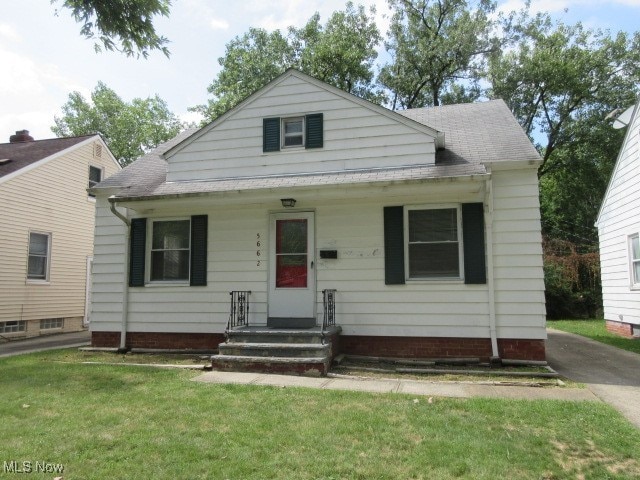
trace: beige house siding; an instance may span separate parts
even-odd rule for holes
[[[103,168],[103,178],[116,172],[119,168],[103,143],[94,138],[49,161],[42,161],[13,176],[0,184],[0,198],[5,207],[0,214],[0,322],[13,321],[37,321],[37,327],[32,323],[28,324],[27,333],[31,335],[40,333],[39,323],[40,319],[65,318],[65,329],[82,329],[82,319],[85,314],[85,285],[87,274],[87,257],[92,256],[95,206],[95,200],[87,195],[89,165]],[[27,268],[30,232],[44,233],[51,235],[49,276],[48,281],[38,283],[27,279]],[[94,156],[94,147],[97,143],[102,146],[100,157]]]

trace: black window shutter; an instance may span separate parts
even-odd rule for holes
[[[385,284],[390,285],[405,284],[404,247],[403,207],[398,205],[397,207],[384,207],[384,240],[385,262]]]
[[[264,118],[263,121],[263,152],[280,151],[280,118]]]
[[[129,286],[133,287],[144,286],[145,280],[145,268],[146,234],[146,218],[137,218],[131,220],[130,233],[130,254],[129,277]]]
[[[486,284],[485,236],[484,233],[484,212],[483,203],[468,203],[462,205],[462,218],[463,240],[465,284]]]
[[[306,148],[323,148],[323,113],[318,113],[316,114],[312,114],[306,115]]]
[[[191,216],[191,248],[190,281],[190,286],[207,286],[207,229],[208,219],[207,215]]]

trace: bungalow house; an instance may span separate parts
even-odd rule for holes
[[[25,129],[12,134],[9,143],[0,143],[0,197],[3,207],[0,213],[0,339],[6,339],[52,333],[82,330],[87,321],[88,281],[92,256],[96,198],[87,193],[87,189],[121,169],[99,135],[34,140]]]
[[[628,337],[640,337],[640,184],[638,174],[640,167],[640,102],[620,116],[614,125],[619,128],[626,126],[627,132],[616,162],[596,223],[598,229],[601,269],[604,316],[607,330]]]
[[[331,352],[379,356],[545,360],[545,314],[537,171],[541,158],[502,100],[396,112],[360,99],[292,68],[202,129],[188,131],[91,189],[97,199],[93,292],[92,342],[95,347],[220,348],[219,366],[224,369],[236,360],[256,368],[277,356],[293,357],[292,349],[277,349],[275,344],[301,342],[299,356],[313,358],[313,343],[330,345]]]

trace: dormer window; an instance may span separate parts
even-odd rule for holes
[[[282,148],[299,147],[304,146],[304,117],[296,117],[294,118],[286,118],[282,119],[282,129],[283,134],[282,139]]]
[[[281,117],[263,118],[263,152],[276,152],[285,149],[301,148],[310,149],[323,148],[323,113],[316,113],[303,116],[279,118]]]

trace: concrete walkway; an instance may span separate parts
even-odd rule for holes
[[[546,399],[580,401],[598,401],[597,397],[587,389],[495,385],[474,383],[433,382],[401,379],[368,379],[353,377],[335,376],[317,378],[268,374],[211,371],[203,374],[193,379],[195,381],[212,383],[258,385],[266,385],[284,387],[302,387],[332,390],[347,390],[378,393],[400,393],[424,396],[457,397],[477,397],[523,399]]]
[[[0,343],[0,357],[4,357],[23,354],[55,349],[77,347],[88,345],[90,344],[90,331],[77,332],[47,335]]]
[[[581,336],[552,329],[548,329],[548,339],[546,344],[547,360],[552,367],[560,374],[572,380],[586,384],[589,390],[622,413],[627,419],[640,428],[640,355],[597,342]]]

